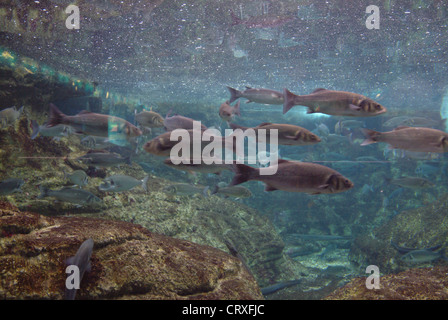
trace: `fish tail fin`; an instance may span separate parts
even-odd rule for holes
[[[230,87],[228,85],[227,88],[229,91],[231,95],[231,97],[228,103],[230,104],[236,100],[241,97],[241,91],[238,90]]]
[[[39,125],[36,120],[31,120],[31,130],[32,128],[31,140],[34,140],[37,136],[39,133]]]
[[[240,184],[246,182],[250,180],[255,176],[257,175],[258,171],[258,169],[242,164],[234,164],[233,166],[233,170],[235,173],[233,179],[229,185],[230,186],[232,186]]]
[[[283,95],[284,100],[283,109],[283,114],[287,113],[295,104],[294,105],[294,100],[295,94],[294,94],[288,90],[289,89],[284,88]]]
[[[241,116],[240,109],[240,101],[238,101],[234,107],[234,112],[237,116]]]
[[[379,137],[381,133],[380,132],[368,129],[362,128],[362,131],[366,138],[361,144],[361,146],[369,145],[370,144],[377,143],[378,141],[378,137]]]
[[[59,110],[54,104],[50,103],[50,116],[48,120],[47,125],[48,127],[52,127],[57,125],[63,123],[63,119],[67,116]]]
[[[147,175],[142,181],[142,188],[146,191],[144,192],[148,192],[147,181],[148,183],[149,175]]]
[[[233,11],[234,10],[230,10],[230,12],[232,20],[231,26],[234,26],[242,23],[242,20],[238,17],[236,15]]]
[[[39,185],[39,189],[41,193],[36,197],[39,199],[49,196],[48,195],[49,188],[48,190],[48,188],[41,185]]]

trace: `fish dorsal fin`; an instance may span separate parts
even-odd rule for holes
[[[252,87],[246,86],[245,85],[246,89],[252,89]]]
[[[89,114],[94,113],[92,112],[87,110],[83,110],[79,112],[78,115]]]
[[[316,88],[312,93],[320,92],[321,91],[327,91],[327,89],[323,88]]]
[[[259,124],[258,127],[269,126],[267,125],[271,125],[273,124],[269,122],[266,122]]]
[[[410,128],[409,126],[399,126],[395,128],[394,131],[399,130]]]

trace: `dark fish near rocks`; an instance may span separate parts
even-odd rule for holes
[[[253,129],[256,133],[257,138],[257,142],[262,142],[269,143],[270,139],[270,134],[271,130],[277,130],[278,138],[278,145],[296,145],[300,146],[311,145],[319,143],[321,140],[317,135],[306,129],[295,125],[287,124],[263,123],[253,128],[244,127],[233,124],[229,124],[233,130],[240,129],[244,131],[248,129]],[[266,130],[266,140],[262,139],[261,135],[257,134],[260,129]]]
[[[69,174],[65,172],[64,173],[64,178],[68,179],[69,181],[82,188],[84,186],[88,184],[88,176],[85,171],[81,170],[77,170]]]
[[[400,177],[402,178],[392,179],[385,179],[390,183],[402,187],[414,189],[420,189],[434,187],[435,185],[433,182],[427,179],[418,177]]]
[[[107,192],[117,192],[128,191],[139,185],[147,192],[148,191],[147,184],[149,177],[150,176],[146,176],[143,180],[139,180],[135,178],[125,175],[114,175],[104,179],[102,183],[98,188],[102,191]]]
[[[397,246],[399,245],[392,240],[390,242],[393,248],[396,249],[399,253],[404,254],[412,251],[421,250],[433,251],[438,250],[441,246],[440,244],[435,246],[421,249],[417,248],[412,248]]]
[[[90,150],[88,153],[75,159],[90,166],[99,167],[107,167],[118,166],[124,164],[132,165],[132,160],[131,162],[130,156],[124,158],[120,155],[116,153],[111,153],[103,151],[97,150]]]
[[[188,164],[179,163],[178,165],[174,164],[170,158],[164,159],[164,164],[172,168],[188,172],[192,174],[196,172],[207,174],[215,174],[219,175],[222,172],[227,170],[232,172],[233,168],[233,164],[225,164],[223,160],[220,165],[219,163],[212,163],[208,164],[202,159],[201,163],[195,165],[191,159]]]
[[[176,129],[181,129],[190,130],[194,129],[193,127],[193,123],[195,120],[190,118],[179,115],[168,116],[170,115],[168,114],[167,114],[163,122],[163,126],[165,127],[166,131],[172,131]],[[206,130],[207,128],[205,125],[201,124],[201,130]]]
[[[279,159],[275,174],[267,174],[273,171],[271,167],[261,168],[255,168],[242,164],[235,164],[234,169],[235,175],[230,185],[237,185],[252,180],[260,181],[266,184],[265,191],[270,191],[281,190],[291,192],[305,192],[310,194],[337,193],[349,190],[353,187],[353,183],[338,172],[330,168],[318,164],[294,161],[290,161]],[[263,170],[267,171],[265,175],[260,174]]]
[[[142,112],[135,114],[135,120],[140,126],[150,128],[156,128],[163,127],[164,125],[164,121],[163,117],[159,114],[155,112],[151,111],[142,111]]]
[[[24,185],[25,181],[21,179],[10,178],[12,179],[7,179],[0,182],[0,196],[5,196],[11,194],[15,192],[22,192],[21,187]]]
[[[50,127],[62,124],[72,126],[77,133],[83,133],[87,135],[106,137],[114,136],[115,137],[122,137],[127,140],[131,138],[140,136],[142,134],[141,130],[136,127],[129,122],[121,118],[113,116],[95,113],[84,110],[73,116],[68,116],[62,113],[54,104],[50,104],[50,117],[47,126]]]
[[[388,143],[391,148],[403,149],[406,150],[420,152],[433,152],[442,153],[448,151],[448,133],[435,129],[419,127],[396,127],[393,131],[385,132],[379,132],[367,129],[362,129],[367,138],[360,144],[363,146],[379,142]]]
[[[94,243],[92,239],[88,239],[82,243],[74,257],[67,258],[66,263],[68,265],[76,265],[79,269],[79,281],[80,283],[85,272],[91,272],[91,265],[90,261],[93,250]],[[76,293],[76,289],[65,289],[65,300],[74,300]]]
[[[227,184],[222,182],[220,182],[214,189],[211,194],[221,194],[225,196],[226,197],[233,197],[238,199],[243,198],[247,198],[252,196],[252,192],[248,189],[242,186],[227,186]]]
[[[229,122],[233,120],[236,115],[241,117],[240,108],[240,103],[238,102],[234,105],[236,106],[231,106],[228,101],[227,101],[222,104],[221,105],[219,109],[219,115],[224,121],[228,121]]]
[[[296,279],[298,280],[294,280],[277,283],[273,285],[261,288],[261,290],[262,294],[266,296],[267,295],[272,294],[276,292],[285,288],[293,286],[298,284],[303,281],[300,279]]]
[[[263,104],[278,105],[282,105],[284,101],[282,92],[261,88],[257,89],[246,87],[246,91],[240,91],[231,87],[227,87],[231,95],[229,102],[230,104],[241,97],[248,99],[247,103],[254,102]]]
[[[446,261],[448,261],[448,260],[443,253],[443,250],[436,252],[430,250],[424,249],[420,249],[422,250],[414,250],[409,252],[405,254],[400,257],[400,260],[406,263],[424,263],[429,262],[440,259],[441,258],[445,260]]]
[[[308,95],[296,95],[284,88],[284,97],[283,112],[284,114],[290,110],[294,105],[301,105],[309,108],[308,113],[321,113],[338,116],[351,116],[366,117],[375,116],[386,112],[386,108],[369,98],[359,94],[341,91],[336,91],[319,88]]]
[[[15,122],[20,116],[22,112],[24,107],[22,106],[18,111],[15,106],[13,107],[4,109],[0,111],[0,127],[6,127],[6,126],[14,124]]]
[[[205,186],[198,186],[186,183],[176,183],[178,184],[173,184],[165,187],[163,188],[163,192],[171,194],[186,196],[190,195],[189,196],[197,194],[201,194],[206,197],[210,196],[209,195],[208,192],[209,188],[208,186],[204,187]]]
[[[65,187],[59,190],[52,190],[47,188],[43,186],[39,186],[41,193],[37,198],[40,199],[47,197],[53,197],[60,201],[72,203],[81,206],[92,206],[101,204],[102,200],[90,192],[81,189],[69,187]]]
[[[108,137],[89,136],[85,136],[81,141],[81,145],[84,147],[91,149],[103,149],[107,148],[115,146],[114,145],[114,144],[110,142]]]

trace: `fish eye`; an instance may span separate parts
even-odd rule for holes
[[[375,106],[376,110],[381,110],[382,109],[381,105],[377,104]]]

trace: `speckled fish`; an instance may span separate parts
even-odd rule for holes
[[[59,201],[72,203],[74,204],[83,206],[98,205],[102,203],[102,199],[99,198],[92,193],[88,191],[77,188],[65,187],[59,190],[52,190],[48,188],[43,186],[39,186],[41,193],[37,198],[40,199],[47,197],[54,197]]]
[[[233,120],[235,116],[241,116],[240,109],[240,105],[239,101],[233,106],[230,105],[228,100],[227,102],[222,103],[219,109],[219,115],[224,121],[228,121],[229,122]]]
[[[130,156],[124,158],[120,155],[116,153],[103,152],[91,150],[86,154],[75,159],[81,162],[94,167],[107,167],[118,166],[122,164],[126,164],[131,165],[132,163]]]
[[[85,110],[73,116],[64,115],[54,104],[50,104],[50,117],[47,124],[48,128],[59,124],[70,125],[78,133],[82,133],[95,136],[108,137],[111,135],[118,136],[122,136],[128,140],[131,138],[142,135],[142,131],[129,122],[121,118],[113,116],[91,112]]]
[[[190,118],[179,115],[168,116],[171,115],[168,113],[165,118],[163,122],[164,128],[165,126],[166,131],[171,131],[177,129],[193,130],[193,123],[195,120]],[[206,130],[207,128],[205,125],[201,124],[201,130]]]
[[[82,188],[84,186],[88,184],[88,176],[84,170],[77,170],[71,173],[66,173],[64,170],[64,177],[74,184]]]
[[[279,159],[275,174],[268,174],[273,172],[272,167],[260,168],[255,168],[242,164],[235,164],[234,169],[235,175],[230,185],[237,185],[252,180],[260,181],[266,184],[265,191],[270,191],[281,190],[291,192],[303,192],[311,194],[324,194],[337,193],[349,190],[353,187],[353,183],[338,172],[330,168],[318,164],[294,161],[290,161]],[[261,174],[263,170],[267,171],[265,175]]]
[[[147,184],[149,177],[150,176],[146,176],[143,180],[139,180],[133,177],[125,175],[115,175],[107,177],[103,180],[102,184],[98,187],[100,191],[109,192],[117,192],[128,191],[132,189],[137,186],[141,186],[146,192],[148,191]]]
[[[92,239],[88,239],[82,243],[77,252],[74,256],[69,258],[65,261],[67,265],[76,265],[79,269],[79,281],[80,283],[85,272],[91,272],[91,265],[90,261],[91,257],[93,251],[94,243]],[[65,300],[74,300],[76,293],[76,289],[67,289],[66,287],[65,294]]]
[[[284,88],[284,97],[283,112],[284,114],[290,110],[294,105],[299,105],[308,107],[308,113],[320,113],[338,116],[350,116],[365,117],[376,116],[386,112],[386,108],[369,98],[359,94],[341,91],[336,91],[319,88],[308,95],[296,95]]]
[[[420,189],[434,187],[435,185],[433,182],[427,179],[418,177],[400,177],[402,178],[393,179],[389,179],[388,182],[392,184],[407,188],[416,189]]]
[[[46,137],[65,137],[72,133],[73,129],[69,126],[61,124],[55,126],[49,127],[45,124],[43,125],[39,125],[36,120],[31,120],[31,127],[32,131],[31,138],[32,140],[36,138],[38,135]]]
[[[7,179],[0,182],[0,196],[5,196],[11,194],[15,192],[22,192],[21,187],[24,185],[25,181],[21,179],[9,178],[11,179]]]
[[[447,261],[448,259],[444,256],[443,251],[436,252],[425,249],[420,249],[422,250],[414,250],[409,252],[405,254],[400,257],[400,260],[406,263],[424,263],[429,262],[440,259],[441,258]]]
[[[200,194],[206,197],[210,196],[209,195],[208,193],[209,187],[199,186],[194,185],[186,183],[177,183],[165,187],[163,188],[163,192],[171,194],[173,194],[185,196],[197,194]]]
[[[233,164],[225,164],[224,161],[220,164],[218,163],[214,163],[208,164],[203,161],[199,164],[194,164],[192,159],[189,164],[178,163],[180,164],[174,164],[170,158],[164,159],[164,164],[172,168],[179,170],[188,172],[193,174],[195,172],[209,174],[214,174],[218,175],[222,172],[227,170],[232,172],[233,168]]]
[[[18,111],[15,106],[13,107],[4,109],[0,111],[0,127],[6,127],[6,126],[14,124],[15,122],[20,116],[23,110],[23,105]]]
[[[231,95],[229,102],[229,104],[240,98],[244,98],[248,99],[247,103],[254,102],[263,104],[278,105],[282,105],[284,101],[282,92],[262,88],[256,89],[250,87],[246,87],[246,90],[242,91],[229,87],[227,87]]]
[[[295,145],[300,146],[311,145],[319,143],[321,140],[317,135],[306,129],[295,125],[287,124],[266,123],[262,123],[257,126],[252,128],[240,126],[233,124],[229,124],[233,130],[240,129],[244,131],[248,129],[253,129],[256,133],[259,142],[266,142],[266,143],[270,141],[270,130],[278,130],[278,145]],[[262,129],[266,130],[266,140],[262,139],[258,132],[261,128]]]
[[[227,184],[223,182],[220,182],[214,189],[211,194],[221,194],[225,196],[226,197],[243,198],[247,198],[253,196],[252,192],[248,189],[242,186],[227,186]]]
[[[164,127],[164,120],[162,116],[156,112],[143,110],[142,112],[135,114],[135,120],[140,126],[150,128],[155,128]]]
[[[396,127],[393,131],[385,132],[379,132],[367,129],[362,129],[366,137],[366,139],[360,144],[363,146],[379,142],[388,143],[392,149],[393,148],[401,149],[418,152],[433,152],[442,153],[448,151],[448,133],[435,129],[419,127]]]

